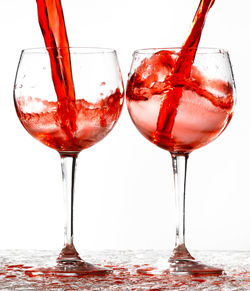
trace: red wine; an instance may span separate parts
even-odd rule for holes
[[[50,58],[52,77],[58,101],[58,116],[60,120],[62,129],[69,138],[72,138],[76,129],[76,118],[74,104],[75,96],[74,86],[71,68],[70,54],[68,49],[69,45],[61,2],[60,0],[37,0],[38,16],[39,22],[44,39],[47,48],[53,48],[48,50]]]
[[[212,6],[213,5],[215,0],[201,0],[198,8],[194,18],[193,20],[191,32],[183,45],[177,61],[175,67],[175,74],[179,73],[183,74],[183,77],[186,77],[190,75],[191,69],[195,56],[197,47],[198,47],[202,32],[205,22],[207,14],[209,10]],[[190,51],[189,48],[194,48]]]
[[[205,23],[206,16],[209,10],[213,4],[215,0],[201,0],[193,21],[192,28],[190,33],[180,52],[177,60],[174,67],[173,72],[173,81],[175,81],[174,79],[184,79],[190,75],[191,68],[195,58],[196,50],[198,46],[201,36],[203,27]],[[163,131],[170,136],[172,130],[180,98],[182,94],[182,88],[176,88],[168,94],[163,103],[159,114],[157,128],[156,137],[157,139],[157,133]],[[161,136],[159,133],[159,138]],[[191,50],[188,48],[192,48]]]
[[[172,51],[162,50],[155,53],[149,58],[145,57],[141,63],[129,79],[127,86],[127,96],[129,112],[136,126],[145,137],[157,145],[172,152],[178,152],[180,153],[189,152],[206,144],[218,136],[226,126],[232,117],[233,99],[233,87],[228,83],[221,80],[207,80],[197,68],[193,65],[207,13],[213,4],[215,0],[201,0],[198,9],[194,18],[191,31],[180,51]],[[221,98],[212,93],[216,91],[221,95]]]
[[[46,47],[49,48],[58,48],[62,47],[66,48],[69,47],[68,39],[64,19],[63,12],[60,0],[36,0],[37,2],[39,23],[42,31]],[[52,75],[53,80],[55,88],[57,95],[58,101],[63,101],[66,99],[75,100],[75,96],[73,80],[71,69],[70,55],[68,49],[61,50],[54,49],[52,50],[48,50],[50,56]]]
[[[129,80],[127,90],[127,99],[128,109],[131,117],[138,130],[149,140],[158,146],[173,153],[187,153],[207,144],[217,137],[226,127],[232,117],[234,101],[233,96],[233,88],[228,82],[216,79],[211,80],[206,78],[197,68],[193,66],[189,78],[181,79],[177,78],[173,79],[172,75],[175,65],[176,58],[176,53],[169,51],[161,51],[150,58],[144,60]],[[168,129],[159,131],[159,119],[160,113],[166,123],[171,122],[171,133],[169,134]],[[169,107],[173,105],[165,98],[170,98],[174,99],[177,94],[181,94],[178,103],[177,108]],[[152,69],[158,67],[157,75],[155,69],[152,75],[148,72]],[[164,74],[164,82],[160,81]],[[144,68],[148,68],[146,75]],[[169,112],[172,108],[176,111]]]
[[[95,103],[91,103],[84,100],[82,95],[76,99],[71,65],[70,50],[61,2],[61,0],[36,0],[37,4],[39,22],[47,50],[49,55],[51,68],[51,74],[57,98],[57,102],[51,102],[39,99],[33,96],[26,100],[26,97],[20,96],[16,98],[17,111],[19,118],[23,125],[30,134],[37,139],[48,146],[55,149],[60,152],[78,152],[94,144],[100,140],[112,129],[120,114],[123,102],[123,93],[119,88],[111,90],[106,97],[102,96],[100,100]],[[30,108],[43,108],[43,111],[32,112]],[[105,86],[105,81],[100,84]]]
[[[123,95],[118,88],[116,91],[109,96],[95,103],[88,102],[83,99],[74,101],[74,112],[76,129],[74,133],[74,137],[69,138],[61,126],[59,119],[59,114],[57,110],[58,102],[51,102],[37,98],[29,98],[28,102],[26,97],[18,97],[16,100],[16,106],[18,117],[25,128],[32,136],[40,141],[44,144],[60,152],[78,152],[93,145],[106,136],[108,132],[112,129],[120,114],[123,101]],[[40,113],[30,111],[30,108],[44,108]]]
[[[185,274],[185,276],[175,276],[174,281],[172,274],[166,270],[161,273],[161,268],[146,264],[138,264],[138,257],[131,258],[131,263],[124,266],[124,263],[117,263],[118,260],[125,261],[121,254],[111,258],[114,264],[106,264],[105,267],[115,271],[107,276],[92,276],[80,277],[64,276],[52,272],[47,268],[48,272],[44,274],[45,280],[37,270],[37,266],[33,266],[36,257],[46,254],[41,260],[44,264],[47,264],[47,256],[52,252],[36,251],[34,258],[26,254],[23,260],[27,261],[28,265],[10,263],[10,258],[6,259],[7,263],[1,265],[0,273],[1,277],[1,286],[3,291],[4,286],[11,286],[13,290],[23,289],[21,290],[55,290],[59,284],[64,286],[68,290],[91,290],[91,285],[94,285],[96,290],[114,289],[121,290],[156,290],[160,291],[169,290],[196,290],[198,286],[204,286],[203,289],[218,290],[228,289],[235,290],[237,285],[239,290],[249,290],[250,271],[244,269],[239,267],[229,276],[212,276],[193,274]],[[240,263],[235,258],[235,265],[240,267]],[[15,251],[17,258],[23,253]],[[244,261],[247,261],[247,253],[245,253]],[[152,256],[152,260],[157,261]],[[220,253],[219,257],[223,256]]]

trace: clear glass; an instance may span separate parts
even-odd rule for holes
[[[120,116],[124,98],[124,89],[116,53],[114,50],[98,48],[43,48],[39,49],[30,49],[22,51],[16,75],[14,90],[14,99],[16,111],[20,121],[29,134],[44,144],[59,152],[61,158],[62,176],[64,192],[65,216],[64,239],[64,246],[57,260],[57,266],[33,270],[38,273],[45,272],[65,275],[83,275],[96,274],[101,275],[109,273],[108,269],[92,265],[81,259],[75,248],[73,240],[73,230],[74,188],[76,164],[78,155],[82,150],[91,146],[103,139],[112,129]],[[71,71],[74,89],[74,97],[67,95],[60,94],[52,76],[50,54],[56,55],[59,61],[69,53],[71,64]],[[66,88],[67,84],[63,78],[66,74],[59,72]]]
[[[202,264],[194,259],[186,248],[185,239],[185,202],[187,161],[190,153],[214,140],[222,133],[232,118],[235,102],[235,86],[229,54],[223,49],[198,48],[195,59],[191,66],[191,70],[186,69],[181,71],[176,69],[181,48],[165,48],[163,49],[147,49],[135,51],[127,85],[127,105],[132,121],[143,136],[156,145],[170,152],[172,160],[175,190],[176,218],[176,236],[174,249],[169,259],[169,266],[165,266],[167,272],[196,274],[222,274],[223,270]],[[189,47],[186,55],[194,49]],[[187,65],[189,60],[185,60]]]

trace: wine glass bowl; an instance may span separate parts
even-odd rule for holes
[[[176,60],[180,49],[151,49],[139,50],[134,53],[134,56],[127,88],[127,100],[128,110],[133,122],[139,131],[149,140],[158,146],[172,153],[188,153],[207,144],[216,138],[226,127],[232,117],[234,105],[234,85],[233,76],[230,70],[230,63],[227,52],[217,49],[209,49],[201,48],[197,51],[195,60],[192,66],[190,76],[185,77],[180,73],[173,73]]]
[[[164,49],[144,49],[135,51],[128,79],[126,93],[128,110],[132,120],[139,131],[147,140],[171,153],[174,177],[176,214],[176,233],[175,246],[167,267],[167,272],[195,274],[217,275],[222,274],[223,270],[205,265],[195,260],[186,248],[185,239],[185,205],[187,160],[191,152],[211,142],[223,132],[232,118],[235,104],[235,87],[231,64],[228,52],[220,49],[204,48],[168,48]]]
[[[48,48],[47,50],[43,49],[32,49],[23,51],[21,57],[15,84],[15,105],[18,116],[25,129],[34,137],[46,145],[60,152],[78,152],[95,144],[108,134],[116,122],[120,114],[123,101],[123,91],[120,73],[116,63],[115,52],[109,49],[87,48],[70,48],[70,53],[75,93],[75,98],[58,98],[51,76],[51,66],[49,56],[50,53],[58,50],[58,48]],[[60,52],[62,55],[67,48],[60,48]]]
[[[14,90],[14,100],[16,111],[20,121],[24,127],[33,137],[49,147],[59,152],[61,159],[62,174],[64,193],[65,221],[64,228],[64,246],[57,260],[57,265],[50,268],[43,268],[28,270],[33,273],[45,273],[65,275],[101,275],[108,274],[111,270],[90,264],[81,259],[73,243],[73,212],[75,172],[78,154],[83,150],[95,144],[101,140],[112,130],[118,119],[122,109],[124,97],[124,87],[116,53],[113,49],[93,48],[81,48],[57,47],[53,48],[30,49],[22,51],[16,75]]]

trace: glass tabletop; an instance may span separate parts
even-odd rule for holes
[[[113,269],[113,273],[105,276],[65,277],[61,277],[50,275],[34,275],[30,270],[35,267],[40,266],[44,267],[53,265],[58,255],[58,251],[24,250],[0,250],[0,290],[104,290],[195,290],[250,290],[250,251],[192,251],[195,257],[205,263],[215,266],[221,267],[225,270],[225,274],[220,276],[203,276],[175,275],[167,273],[163,275],[160,271],[166,266],[170,252],[161,250],[140,250],[136,251],[128,250],[114,250],[96,251],[84,250],[79,253],[86,261]],[[150,275],[141,273],[140,270],[150,268],[159,270],[159,274]]]

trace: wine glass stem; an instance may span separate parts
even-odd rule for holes
[[[73,221],[74,199],[74,193],[75,175],[76,167],[77,155],[75,156],[67,156],[61,155],[62,181],[63,179],[64,201],[65,212],[64,233],[64,246],[74,245],[73,244]]]
[[[179,155],[171,153],[174,178],[175,195],[176,215],[176,228],[175,247],[171,259],[193,259],[186,248],[185,243],[185,205],[186,183],[187,162],[189,155],[187,154]]]

